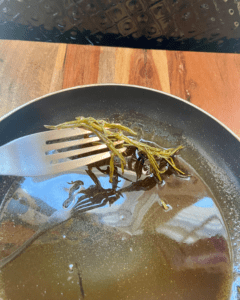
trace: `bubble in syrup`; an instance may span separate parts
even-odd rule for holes
[[[72,273],[73,271],[73,264],[70,264],[69,267],[69,273]]]

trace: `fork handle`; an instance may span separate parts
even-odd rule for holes
[[[14,151],[14,146],[9,143],[0,147],[0,174],[3,175],[17,175],[15,171],[17,166],[14,166],[14,163],[15,159],[13,158],[15,154]],[[17,162],[16,163],[17,165]]]
[[[32,150],[32,142],[30,142],[27,136],[16,140],[12,141],[0,147],[0,175],[5,175],[28,176],[36,167],[36,160],[39,154],[42,154],[40,149],[36,148],[34,152]],[[41,168],[39,165],[39,172]]]

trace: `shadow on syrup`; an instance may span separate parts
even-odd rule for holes
[[[116,191],[125,191],[119,194],[111,192],[109,177],[99,172],[96,168],[91,169],[94,175],[89,176],[83,168],[67,174],[39,179],[29,178],[22,178],[1,209],[1,222],[0,259],[5,259],[32,239],[32,240],[22,252],[3,267],[0,274],[0,298],[5,300],[76,299],[89,299],[93,300],[110,299],[154,299],[173,299],[196,300],[208,299],[215,300],[228,299],[230,293],[232,268],[229,253],[227,232],[220,213],[214,202],[211,192],[191,167],[181,160],[181,163],[192,177],[180,178],[173,174],[164,178],[162,185],[156,185],[149,190],[126,191],[130,182],[120,177]],[[101,205],[96,201],[101,193],[107,193],[108,197],[118,196],[112,206],[101,197]],[[130,180],[136,181],[134,173],[126,170],[124,175]],[[172,209],[164,211],[160,199],[164,200]],[[89,198],[92,205],[89,210]],[[95,187],[98,180],[100,187]],[[80,182],[74,186],[70,183]],[[63,203],[68,203],[64,209]]]

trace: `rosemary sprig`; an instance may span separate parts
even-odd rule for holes
[[[46,128],[51,129],[57,129],[72,128],[81,127],[89,130],[96,134],[100,139],[104,143],[105,143],[111,152],[110,165],[110,182],[112,182],[114,171],[114,156],[118,156],[121,162],[122,173],[124,173],[124,166],[126,165],[126,161],[124,157],[118,150],[115,146],[113,142],[117,140],[124,141],[123,147],[134,146],[149,159],[150,164],[156,175],[159,180],[162,181],[161,176],[166,170],[161,171],[156,160],[157,159],[161,158],[167,161],[168,164],[172,166],[178,173],[185,174],[176,165],[174,161],[173,156],[177,151],[183,148],[181,145],[176,148],[165,149],[161,148],[153,147],[145,143],[137,141],[128,137],[123,134],[123,131],[131,134],[132,136],[137,134],[131,129],[120,124],[110,123],[103,120],[97,120],[91,117],[86,118],[84,117],[76,117],[76,119],[72,121],[59,124],[60,125],[53,126],[45,125]]]

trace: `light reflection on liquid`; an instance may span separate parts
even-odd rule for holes
[[[108,204],[80,214],[53,228],[40,237],[22,254],[3,268],[0,281],[1,291],[3,299],[26,300],[26,295],[31,299],[76,299],[80,296],[78,275],[75,263],[80,266],[85,294],[85,299],[228,299],[231,280],[231,266],[226,231],[221,215],[214,202],[211,193],[191,169],[193,176],[186,181],[173,176],[165,179],[166,183],[160,187],[156,186],[149,191],[124,192],[112,206]],[[62,210],[62,205],[68,197],[71,186],[67,182],[83,180],[85,190],[95,184],[83,170],[48,179],[44,178],[40,179],[26,178],[2,210],[1,239],[1,258],[9,255],[44,224],[54,212]],[[103,188],[110,189],[111,185],[107,176],[95,172]],[[160,197],[173,208],[165,213],[161,204]],[[130,185],[126,180],[119,178],[118,189]],[[81,189],[80,194],[76,194],[75,202],[81,195]],[[125,175],[135,180],[131,173]],[[69,265],[73,271],[69,275]]]

